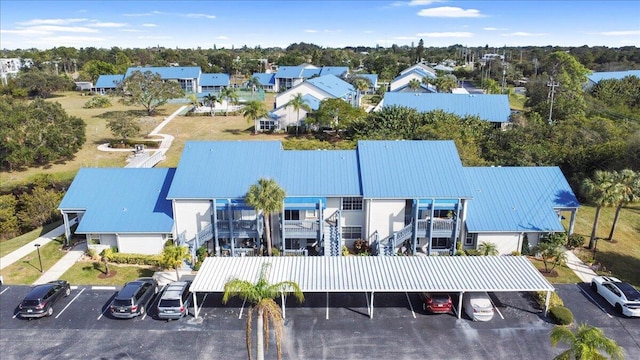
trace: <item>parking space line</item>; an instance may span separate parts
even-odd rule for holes
[[[60,311],[59,312],[55,317],[57,319],[71,304],[74,301],[79,297],[86,288],[83,288],[66,306]]]
[[[1,295],[10,288],[8,287],[6,288],[0,292],[0,296]]]
[[[585,291],[583,290],[581,286],[578,286],[578,287],[582,293],[586,296],[598,307],[608,316],[611,318],[613,318],[613,316],[608,313],[597,301]]]
[[[406,297],[408,302],[411,309],[412,314],[415,319],[416,317],[416,315],[413,307],[408,294],[409,293],[405,292]]]
[[[114,286],[92,286],[91,290],[116,290],[116,287]]]
[[[244,298],[241,310],[239,314],[238,320],[239,319],[243,318],[242,317],[243,311],[245,306],[246,300],[246,298]]]
[[[17,312],[12,318],[14,319],[17,318],[18,314]]]
[[[100,315],[97,319],[98,320],[100,320],[105,314],[109,309],[110,307],[110,305],[106,307],[104,311],[102,311]]]

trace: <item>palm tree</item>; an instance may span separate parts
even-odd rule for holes
[[[594,250],[596,246],[596,236],[599,218],[602,207],[612,206],[620,202],[621,196],[620,186],[616,186],[615,178],[613,173],[599,170],[595,172],[593,180],[589,178],[584,179],[581,185],[583,195],[587,198],[587,200],[596,206],[596,210],[594,222],[589,243],[589,248]]]
[[[245,197],[245,202],[252,207],[258,212],[263,212],[267,252],[268,256],[272,256],[271,235],[270,218],[271,214],[282,212],[284,199],[286,195],[284,190],[272,179],[260,178],[256,184],[251,185]]]
[[[420,81],[416,79],[413,79],[409,81],[408,86],[412,91],[415,91],[419,89],[421,85],[421,83]]]
[[[634,203],[640,201],[640,173],[637,173],[629,169],[625,169],[615,174],[618,185],[622,195],[619,202],[617,204],[616,210],[612,226],[608,239],[609,241],[613,240],[614,233],[619,217],[620,212],[623,207],[630,203]]]
[[[455,76],[448,74],[441,76],[436,79],[436,88],[437,86],[439,92],[446,93],[450,93],[452,89],[456,88],[457,86],[457,81],[455,77]]]
[[[290,107],[289,106],[293,107],[294,111],[297,111],[296,134],[297,136],[298,132],[298,128],[300,120],[300,110],[302,109],[308,112],[312,111],[311,110],[310,106],[307,104],[301,93],[297,93],[286,105],[286,107]]]
[[[359,107],[361,104],[361,98],[363,93],[366,93],[370,87],[370,80],[367,79],[362,77],[358,77],[353,81],[353,85],[356,89],[357,93],[357,102]]]
[[[218,99],[214,94],[210,93],[208,93],[203,99],[210,109],[210,113],[213,117],[215,113],[214,111],[215,107],[215,103],[219,100]]]
[[[261,86],[261,84],[259,80],[256,76],[253,76],[248,80],[247,85],[251,90],[252,95],[251,98],[253,99],[255,89]]]
[[[495,256],[499,255],[499,252],[495,243],[487,242],[482,242],[480,245],[478,250],[479,250],[482,255],[487,256]]]
[[[165,267],[174,269],[176,273],[176,280],[180,280],[178,269],[182,265],[184,260],[190,260],[190,254],[188,248],[184,246],[168,245],[163,249],[162,256],[162,262]]]
[[[613,340],[606,337],[602,330],[596,327],[592,327],[585,323],[581,323],[574,333],[570,328],[563,326],[555,326],[551,333],[550,338],[552,344],[555,348],[559,342],[565,343],[569,345],[569,349],[564,351],[553,359],[564,360],[574,359],[578,360],[607,359],[600,351],[604,351],[612,359],[624,359],[624,350]]]
[[[248,122],[254,122],[254,134],[257,134],[258,125],[256,124],[256,120],[267,116],[267,111],[263,102],[254,100],[250,100],[243,108],[242,113],[245,118]]]
[[[248,300],[252,305],[251,309],[247,312],[246,335],[246,343],[248,354],[248,360],[252,359],[251,339],[252,337],[252,321],[253,313],[257,311],[257,351],[256,356],[258,360],[264,360],[264,347],[268,352],[269,338],[269,323],[273,324],[275,336],[278,360],[282,358],[281,343],[284,332],[284,326],[281,309],[274,300],[278,295],[285,294],[293,294],[299,302],[304,301],[304,296],[298,284],[292,281],[285,281],[274,284],[270,284],[268,280],[268,273],[269,263],[263,263],[257,283],[253,283],[235,278],[231,279],[225,283],[222,302],[227,303],[229,299],[236,296]],[[265,336],[266,342],[263,341]]]
[[[193,106],[192,111],[196,111],[198,109],[199,105],[199,101],[196,95],[192,93],[188,95],[188,98],[192,106]]]
[[[235,89],[227,87],[223,87],[219,94],[221,98],[226,100],[226,106],[225,115],[228,116],[229,102],[233,103],[233,104],[237,103],[238,99],[238,95]]]

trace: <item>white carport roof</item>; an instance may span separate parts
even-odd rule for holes
[[[191,292],[223,292],[225,283],[232,277],[256,283],[263,263],[271,263],[267,278],[271,284],[283,281],[295,281],[303,292],[467,292],[475,291],[498,292],[529,291],[555,291],[553,287],[525,256],[399,256],[387,257],[365,256],[332,257],[209,257],[205,259],[191,286]]]

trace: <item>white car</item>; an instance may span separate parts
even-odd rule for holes
[[[627,316],[640,317],[640,292],[638,290],[628,283],[623,282],[616,278],[603,276],[598,276],[593,278],[591,285],[593,291],[599,294],[617,310],[621,314]]]
[[[494,312],[493,305],[487,293],[485,292],[469,292],[463,294],[463,306],[466,313],[473,321],[489,321],[493,318]]]

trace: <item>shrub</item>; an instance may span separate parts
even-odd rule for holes
[[[278,256],[282,255],[280,254],[280,250],[278,248],[274,247],[272,247],[272,256]]]
[[[528,237],[529,236],[525,233],[523,237],[522,248],[521,250],[521,254],[526,256],[530,255],[530,247]]]
[[[89,100],[85,103],[83,107],[87,109],[98,108],[107,108],[112,106],[112,105],[109,99],[105,96],[94,96]]]
[[[98,255],[96,250],[92,248],[87,248],[86,253],[87,256],[93,260],[94,260],[98,259]]]
[[[127,264],[142,265],[146,265],[158,267],[162,267],[162,259],[160,255],[129,254],[119,253],[112,253],[108,256],[110,263]]]
[[[556,292],[551,292],[551,296],[549,302],[549,308],[551,308],[560,306],[564,306],[563,300],[560,298]],[[537,291],[539,292],[535,292],[535,299],[541,309],[544,309],[545,305],[546,296],[546,292],[544,291]]]
[[[350,254],[348,249],[346,245],[343,245],[341,251],[342,256],[348,256]]]
[[[198,261],[201,262],[208,256],[208,252],[206,247],[204,246],[200,246],[196,251],[196,256]]]
[[[466,251],[465,249],[466,255],[471,256],[481,256],[482,254],[480,250],[474,249],[467,249]]]
[[[201,261],[197,261],[192,267],[192,268],[194,271],[198,271],[200,268],[202,264],[202,262]]]
[[[573,235],[569,235],[568,239],[567,246],[570,249],[578,248],[579,247],[583,247],[585,242],[585,238],[581,235],[577,234],[571,234]]]
[[[369,253],[369,245],[365,240],[361,239],[358,239],[354,241],[354,254],[359,255],[363,253]]]
[[[513,256],[521,256],[522,254],[518,251],[512,251],[511,254]]]
[[[557,306],[550,309],[549,314],[550,319],[554,321],[558,325],[568,325],[572,323],[574,319],[572,312],[567,308],[563,306]]]

